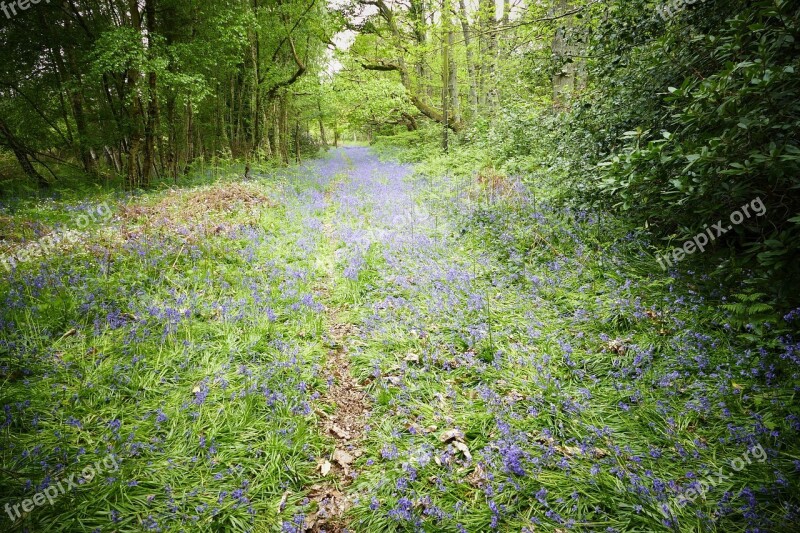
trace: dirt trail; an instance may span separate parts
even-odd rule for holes
[[[326,322],[328,326],[329,351],[323,373],[328,379],[329,387],[320,399],[320,408],[316,409],[322,432],[334,439],[334,451],[330,456],[321,459],[318,468],[323,481],[309,487],[308,498],[317,503],[317,510],[306,516],[305,531],[333,533],[348,531],[346,513],[353,504],[345,489],[354,480],[351,476],[353,464],[362,454],[360,447],[371,401],[350,373],[349,355],[347,350],[348,338],[358,335],[358,327],[341,321],[337,308],[326,307]],[[336,278],[332,265],[327,274],[327,287],[320,289],[321,294],[329,295],[329,288]],[[326,224],[325,231],[326,238],[333,240],[333,228]],[[325,197],[330,201],[333,192],[330,188]]]
[[[330,352],[325,369],[325,373],[333,383],[322,398],[322,403],[333,408],[332,415],[318,410],[321,425],[325,433],[331,436],[335,442],[335,449],[331,456],[322,460],[319,466],[321,474],[326,474],[324,483],[312,485],[309,489],[309,498],[317,502],[318,510],[306,517],[306,527],[308,531],[340,532],[346,530],[347,521],[344,517],[352,503],[346,494],[346,487],[353,481],[350,476],[353,462],[361,455],[359,448],[370,402],[350,373],[349,357],[344,346],[344,339],[351,334],[352,325],[335,323],[332,327],[331,338],[335,346]]]

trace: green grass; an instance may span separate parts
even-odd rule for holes
[[[674,278],[661,274],[642,235],[629,238],[613,219],[587,220],[579,213],[549,211],[538,221],[532,208],[457,199],[470,184],[432,184],[421,181],[417,186],[431,204],[437,202],[455,223],[448,238],[422,253],[413,246],[387,253],[398,264],[373,259],[364,269],[370,276],[360,281],[361,319],[353,319],[367,331],[353,346],[356,378],[367,379],[376,406],[354,489],[360,500],[352,515],[354,531],[471,531],[508,530],[729,531],[745,530],[741,490],[755,491],[752,523],[771,523],[771,530],[787,530],[786,510],[797,505],[794,459],[797,453],[792,370],[779,359],[782,347],[775,339],[788,330],[780,325],[743,343],[735,328],[724,326],[734,318],[719,305],[722,288],[692,277]],[[675,516],[667,522],[659,509],[685,490],[692,479],[712,477],[756,443],[768,451],[767,462],[755,462],[683,509],[670,504]],[[473,459],[439,438],[445,430],[458,428]],[[770,365],[779,365],[787,378],[770,381]],[[402,298],[397,306],[376,305],[388,298]],[[764,358],[741,356],[765,348]],[[416,284],[397,282],[398,272]],[[729,490],[732,505],[720,504]],[[616,353],[614,340],[626,351]]]
[[[92,230],[70,255],[53,254],[24,264],[0,288],[8,306],[3,315],[2,404],[12,406],[10,425],[4,426],[2,441],[4,476],[41,482],[45,472],[53,479],[62,478],[111,453],[120,458],[120,469],[30,512],[23,524],[41,530],[91,531],[96,528],[136,531],[157,521],[164,529],[187,528],[210,530],[276,530],[296,513],[306,485],[315,477],[316,460],[327,450],[310,407],[311,397],[325,385],[318,371],[326,352],[323,342],[324,318],[302,302],[303,295],[311,295],[320,275],[313,257],[296,254],[303,221],[286,219],[286,205],[231,206],[225,212],[185,212],[184,193],[173,195],[158,193],[140,197],[126,206],[153,209],[140,216],[118,218]],[[277,199],[294,197],[288,182],[269,180],[250,185],[252,190]],[[6,477],[0,497],[3,502],[18,502],[33,491]],[[311,234],[306,245],[318,246],[321,236]],[[63,212],[69,206],[54,204],[47,209]],[[216,194],[205,186],[190,192]],[[297,183],[298,189],[313,187],[314,183]],[[114,206],[118,215],[124,211],[122,204]],[[242,489],[239,499],[230,495]]]
[[[726,287],[689,272],[667,275],[658,268],[645,234],[631,231],[612,218],[507,199],[493,203],[468,172],[398,178],[393,167],[377,166],[362,176],[364,161],[333,152],[319,164],[333,169],[293,168],[260,173],[255,181],[240,183],[232,173],[215,183],[121,198],[100,194],[80,206],[84,210],[108,201],[115,217],[90,226],[79,243],[26,264],[0,280],[0,404],[6,407],[0,440],[0,506],[30,498],[42,481],[64,479],[112,453],[120,466],[2,527],[40,531],[296,531],[304,516],[316,511],[308,488],[322,481],[316,464],[333,451],[334,442],[320,431],[316,411],[333,411],[319,400],[328,383],[324,370],[333,318],[359,327],[344,340],[355,381],[363,384],[373,405],[352,484],[346,489],[356,503],[349,513],[352,531],[791,531],[791,516],[798,508],[796,370],[788,351],[790,326],[743,287]],[[697,479],[712,478],[720,469],[732,475],[666,521],[660,510]],[[5,216],[19,220],[68,220],[75,207],[72,199],[31,205]],[[415,224],[413,239],[385,207],[407,208],[405,197],[391,197],[398,186],[431,215]],[[766,460],[732,473],[730,463],[756,443],[766,450]],[[349,235],[354,228],[368,233],[366,242]]]

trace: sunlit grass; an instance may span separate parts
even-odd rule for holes
[[[26,515],[25,526],[90,531],[192,528],[225,530],[278,529],[283,520],[292,520],[325,445],[309,404],[325,384],[318,371],[325,352],[323,345],[324,324],[315,307],[313,287],[319,275],[312,255],[298,256],[297,239],[306,238],[305,246],[316,246],[321,236],[307,233],[302,220],[287,220],[285,205],[230,206],[221,212],[188,212],[182,196],[165,193],[114,206],[118,215],[109,229],[71,256],[49,256],[23,265],[3,282],[2,405],[9,405],[2,441],[2,502],[16,503],[35,492],[22,481],[30,478],[34,488],[49,477],[53,481],[80,471],[83,465],[114,452],[121,459],[120,469]],[[308,178],[291,193],[285,180],[264,181],[250,187],[273,199],[315,188]],[[202,187],[192,194],[215,194],[212,189]],[[144,211],[123,216],[133,206]]]

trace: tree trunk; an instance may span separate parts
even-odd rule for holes
[[[97,176],[96,163],[90,148],[87,124],[84,108],[84,100],[81,73],[75,55],[75,51],[71,42],[65,42],[59,39],[60,44],[52,52],[60,87],[59,96],[63,107],[63,93],[67,93],[77,132],[77,141],[73,138],[70,124],[66,112],[63,113],[68,136],[86,173],[91,176]],[[72,20],[66,16],[63,20],[63,33],[69,35],[72,30]],[[44,27],[51,28],[40,10],[38,14]],[[73,79],[75,83],[66,88],[64,82]],[[65,58],[68,64],[63,63]]]
[[[425,0],[410,0],[409,12],[413,27],[413,33],[417,46],[424,51],[427,39],[427,15],[426,11]],[[433,88],[428,77],[424,56],[421,54],[420,59],[415,62],[415,68],[417,79],[418,90],[427,95],[429,99],[433,98]]]
[[[262,128],[261,119],[262,113],[261,106],[262,106],[261,97],[260,45],[259,33],[255,30],[254,37],[254,43],[252,47],[252,51],[254,67],[254,87],[253,89],[255,102],[254,103],[253,149],[253,153],[257,154],[262,144]],[[253,0],[253,7],[254,15],[257,21],[258,15],[258,0]]]
[[[459,0],[459,17],[462,29],[466,55],[466,63],[469,80],[469,105],[470,111],[473,117],[477,117],[479,112],[478,89],[478,84],[473,52],[471,29],[468,21],[465,0]]]
[[[0,120],[0,134],[4,138],[7,145],[14,154],[24,173],[33,180],[41,188],[49,187],[49,183],[42,175],[38,173],[29,160],[29,152],[16,138],[7,124],[1,117]]]
[[[459,90],[457,76],[457,65],[453,51],[455,50],[455,33],[449,16],[448,19],[448,29],[447,34],[449,54],[448,55],[448,79],[450,103],[450,113],[453,121],[457,123],[461,123],[461,114]]]
[[[444,112],[440,112],[430,105],[415,87],[404,57],[404,36],[397,24],[393,13],[384,0],[374,0],[382,18],[386,21],[392,36],[392,44],[395,50],[399,55],[395,61],[378,60],[372,64],[362,63],[362,68],[369,70],[382,71],[395,71],[399,72],[402,84],[406,90],[411,103],[425,116],[457,132],[462,130],[465,125],[461,122],[446,119]]]
[[[104,146],[104,152],[109,165],[113,167],[115,171],[119,174],[123,173],[123,168],[121,162],[117,156],[112,149],[107,146]]]
[[[442,136],[442,148],[446,153],[449,149],[449,141],[450,101],[450,92],[449,88],[450,80],[449,68],[451,63],[450,58],[450,39],[448,38],[449,2],[446,0],[442,0],[441,6],[442,18],[441,37],[442,47],[441,70],[442,75],[441,80],[442,91],[441,93],[443,124]]]
[[[91,152],[88,140],[89,136],[87,124],[84,111],[84,100],[82,86],[82,81],[73,50],[69,46],[65,46],[65,52],[71,74],[78,85],[70,91],[70,102],[78,136],[77,142],[78,154],[83,166],[85,172],[91,176],[97,176],[97,171],[96,164]],[[65,30],[69,31],[68,21]]]
[[[295,126],[295,133],[294,137],[295,143],[295,149],[296,163],[302,163],[301,156],[301,150],[300,129],[300,125],[299,120]]]
[[[74,78],[78,87],[73,87],[69,92],[69,99],[72,110],[72,115],[75,120],[75,127],[78,134],[77,145],[78,157],[83,165],[84,171],[91,176],[97,176],[97,168],[89,146],[89,132],[86,123],[86,116],[83,110],[83,95],[80,71],[75,56],[75,52],[70,46],[65,46],[64,49],[69,66],[70,76]],[[69,22],[65,22],[65,30],[69,32]],[[60,51],[56,50],[53,55],[58,55]],[[63,63],[60,68],[64,68]],[[60,56],[59,63],[61,63]]]
[[[553,94],[553,100],[554,106],[559,107],[565,104],[565,101],[574,90],[577,76],[577,64],[573,62],[572,57],[576,52],[575,47],[568,41],[567,28],[572,25],[571,16],[562,23],[556,30],[553,40],[552,48],[553,56],[558,63],[557,67],[558,69],[552,78]],[[563,13],[569,10],[570,6],[568,0],[560,0],[557,6],[557,14]]]
[[[496,5],[494,0],[479,0],[479,11],[481,38],[481,93],[480,98],[484,108],[491,116],[496,106],[496,83],[497,37]]]
[[[126,73],[127,80],[126,84],[127,92],[132,101],[129,116],[129,122],[130,140],[128,150],[128,155],[126,179],[128,189],[135,189],[141,185],[139,163],[138,159],[142,142],[141,119],[143,114],[141,102],[137,93],[137,85],[140,72],[131,66]],[[137,0],[129,0],[129,8],[131,19],[131,25],[137,33],[141,33],[141,22]]]
[[[326,138],[326,134],[324,124],[324,119],[322,109],[321,101],[318,100],[317,105],[319,114],[318,117],[321,141],[323,148],[328,149],[328,143]]]
[[[279,133],[278,140],[278,148],[281,160],[285,164],[289,164],[288,136],[288,113],[285,96],[278,98],[277,105],[278,116],[277,125],[277,129]]]
[[[263,144],[266,158],[269,159],[273,158],[274,152],[270,138],[270,132],[268,127],[269,121],[267,111],[265,108],[263,112],[262,122],[264,126],[263,139]]]
[[[186,108],[186,129],[185,133],[186,143],[184,173],[187,173],[191,162],[195,157],[195,147],[193,135],[194,124],[193,123],[193,110],[191,100],[188,98]]]
[[[279,99],[275,98],[272,103],[273,113],[272,111],[273,126],[272,130],[273,138],[273,149],[276,157],[282,161],[283,161],[283,156],[281,148],[281,129]]]
[[[144,161],[142,177],[142,187],[149,187],[151,180],[151,173],[155,165],[155,140],[157,132],[159,107],[158,106],[157,83],[157,73],[153,71],[148,73],[148,100],[147,115],[144,136],[145,140],[144,147]],[[155,35],[156,31],[156,26],[155,15],[156,11],[155,4],[156,0],[145,0],[146,26],[149,35]],[[150,42],[149,52],[152,60],[155,53]]]

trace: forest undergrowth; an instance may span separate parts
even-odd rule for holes
[[[348,147],[298,167],[132,197],[99,196],[79,203],[57,200],[1,212],[21,233],[10,241],[14,251],[84,214],[91,220],[73,241],[39,249],[39,256],[0,273],[0,380],[3,529],[25,531],[324,531],[326,502],[314,487],[334,485],[343,493],[342,517],[349,531],[791,531],[798,518],[798,371],[797,310],[777,319],[744,288],[724,286],[690,270],[660,270],[645,232],[634,231],[610,214],[557,207],[531,184],[382,160],[366,147]],[[348,354],[352,381],[363,391],[368,409],[358,442],[341,444],[325,421],[339,409],[328,393],[341,384],[324,369],[334,349]],[[22,508],[21,502],[71,477],[74,484],[50,501]],[[46,210],[54,224],[33,227],[31,209]],[[92,217],[104,203],[110,215]]]

